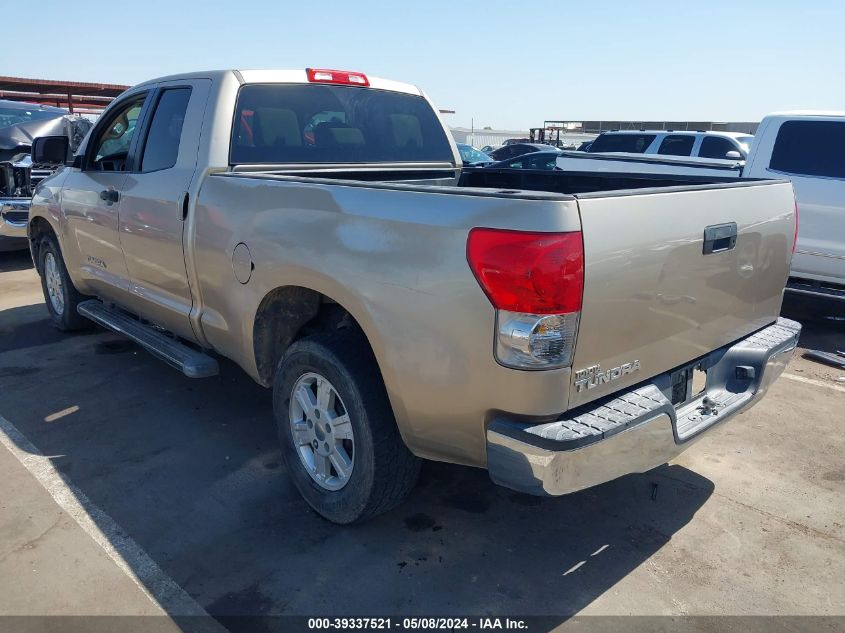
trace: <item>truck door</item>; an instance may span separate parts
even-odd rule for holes
[[[62,190],[62,208],[68,223],[68,238],[76,241],[80,255],[80,274],[91,289],[100,296],[120,302],[129,287],[128,273],[118,234],[118,214],[121,202],[120,193],[127,175],[125,171],[136,136],[136,131],[149,91],[134,93],[120,99],[111,106],[93,129],[81,160],[80,168],[70,169]]]
[[[190,201],[191,184],[196,170],[201,128],[210,85],[209,79],[159,83],[150,96],[150,106],[142,124],[133,167],[123,184],[119,217],[119,232],[130,280],[128,306],[133,312],[185,338],[194,338],[189,319],[192,301],[183,253],[183,230]]]

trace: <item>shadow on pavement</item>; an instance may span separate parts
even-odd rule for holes
[[[223,360],[219,377],[194,382],[109,333],[70,337],[52,333],[41,312],[27,307],[1,312],[0,372],[4,375],[0,411],[94,503],[119,524],[158,565],[214,616],[286,614],[335,615],[418,614],[538,614],[564,618],[591,603],[670,541],[707,501],[714,484],[681,466],[665,466],[644,475],[631,476],[566,497],[545,499],[520,495],[492,484],[484,471],[436,463],[426,463],[418,489],[404,506],[363,526],[335,527],[313,514],[300,499],[285,474],[271,418],[270,392],[254,384],[239,368]]]
[[[19,251],[4,252],[0,251],[0,273],[5,272],[11,272],[30,269],[34,267],[29,250],[21,250]]]
[[[845,350],[845,302],[828,300],[824,300],[787,294],[784,300],[782,311],[783,316],[800,322],[803,327],[799,343],[800,347],[828,352],[834,352],[838,350]]]

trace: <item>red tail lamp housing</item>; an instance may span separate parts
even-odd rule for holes
[[[581,232],[539,233],[486,228],[474,228],[469,233],[467,244],[467,259],[475,277],[495,308],[515,312],[538,314],[559,314],[581,311],[584,281],[584,252]]]

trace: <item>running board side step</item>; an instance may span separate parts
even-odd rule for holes
[[[125,336],[134,341],[153,355],[179,370],[186,376],[192,378],[204,378],[219,374],[219,366],[216,359],[192,348],[129,316],[123,312],[105,305],[98,299],[82,301],[77,308],[79,314],[112,331]]]

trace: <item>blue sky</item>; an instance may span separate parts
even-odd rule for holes
[[[682,1],[501,2],[497,0],[401,2],[286,2],[282,0],[216,1],[147,0],[136,4],[39,0],[33,5],[17,2],[31,31],[0,57],[0,75],[133,84],[159,75],[213,68],[302,68],[306,66],[348,69],[418,84],[442,107],[456,110],[447,123],[517,129],[540,125],[544,119],[755,120],[775,109],[845,109],[845,35],[845,1],[805,2]]]

